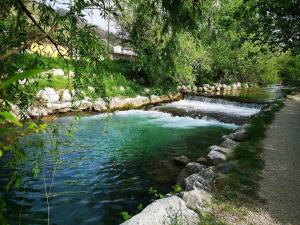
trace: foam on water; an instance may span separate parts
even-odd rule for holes
[[[181,100],[179,101],[170,103],[163,106],[164,107],[170,107],[183,109],[187,111],[193,111],[212,112],[221,113],[230,115],[243,116],[251,116],[257,113],[262,109],[258,108],[252,108],[243,106],[239,106],[231,104],[213,103],[209,102],[205,102],[190,100]]]
[[[107,117],[109,116],[116,117],[116,119],[119,117],[131,117],[146,118],[142,121],[145,123],[152,123],[157,124],[163,127],[174,128],[187,129],[195,127],[196,127],[219,126],[229,128],[235,128],[239,127],[235,124],[229,123],[224,123],[214,119],[210,119],[206,117],[204,117],[200,119],[199,118],[185,117],[173,116],[169,113],[162,112],[151,110],[147,111],[143,110],[130,110],[126,111],[118,111],[118,112],[94,116],[95,118],[101,116]]]

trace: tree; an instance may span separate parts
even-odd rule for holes
[[[300,49],[300,5],[298,0],[288,0],[284,1],[280,0],[244,0],[244,1],[236,15],[241,19],[243,26],[247,29],[246,38],[268,45],[274,50],[281,50],[285,51],[289,49],[297,53]]]

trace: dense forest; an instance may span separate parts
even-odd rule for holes
[[[251,83],[259,85],[280,84],[300,86],[300,5],[298,0],[171,0],[74,0],[67,1],[45,0],[1,0],[0,5],[0,122],[0,157],[12,153],[9,163],[12,166],[21,163],[26,156],[18,144],[19,139],[31,133],[44,131],[47,125],[42,122],[24,122],[25,116],[17,119],[10,111],[14,104],[23,112],[35,102],[37,93],[41,88],[51,85],[64,86],[76,90],[88,90],[89,85],[94,87],[94,95],[109,100],[117,92],[112,88],[117,84],[127,85],[133,88],[126,94],[130,96],[140,94],[144,87],[149,88],[155,93],[164,94],[180,85],[194,85],[218,83],[229,84],[235,82]],[[111,47],[107,41],[97,33],[97,29],[86,21],[86,13],[93,8],[102,17],[114,20],[122,30],[121,34],[114,34],[115,41],[133,50],[136,54],[135,59],[130,61],[122,60],[111,60],[110,55]],[[58,67],[73,72],[74,76],[62,81],[43,77],[41,72]],[[32,52],[31,48],[33,43],[51,44],[59,54],[55,57],[42,56],[37,52]],[[16,173],[5,188],[19,187],[19,178]],[[0,224],[5,221],[4,209],[5,202],[0,199]],[[66,6],[66,10],[57,10],[53,7],[56,1]],[[125,74],[121,77],[111,78],[113,72]],[[37,174],[40,169],[36,165],[33,170]],[[143,87],[135,83],[142,80]],[[18,81],[26,79],[25,85]]]

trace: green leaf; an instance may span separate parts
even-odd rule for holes
[[[21,122],[11,113],[6,111],[1,111],[0,114],[0,116],[4,118],[6,120],[16,125],[21,127],[23,126]]]

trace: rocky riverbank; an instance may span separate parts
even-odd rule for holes
[[[78,98],[78,93],[74,90],[70,91],[67,89],[62,89],[57,91],[52,88],[47,87],[39,91],[36,96],[36,103],[29,107],[26,112],[23,112],[27,118],[34,118],[52,115],[53,114],[70,112],[83,111],[105,112],[109,112],[117,110],[123,110],[134,109],[149,105],[153,105],[163,103],[181,100],[185,94],[214,93],[221,91],[239,90],[243,88],[247,88],[252,85],[246,84],[242,84],[238,82],[231,85],[221,84],[212,84],[214,85],[204,84],[198,87],[194,86],[186,86],[182,85],[177,87],[177,92],[158,96],[159,95],[139,96],[141,95],[131,98],[112,97],[113,99],[93,98],[86,96],[82,99]],[[21,116],[21,112],[17,105],[12,105],[12,111],[19,119]],[[88,88],[92,92],[93,86]]]
[[[133,98],[125,98],[115,97],[111,99],[105,99],[101,98],[93,99],[89,97],[85,97],[82,99],[78,99],[74,91],[70,92],[68,89],[56,91],[52,88],[47,87],[37,93],[37,101],[33,106],[29,107],[25,114],[29,118],[34,118],[52,115],[53,114],[70,112],[83,111],[105,112],[109,112],[117,110],[123,110],[134,109],[142,107],[147,105],[151,105],[168,102],[181,100],[183,96],[180,92],[176,92],[176,93],[158,96],[159,95],[152,95],[148,97],[142,96],[137,96]],[[20,117],[21,113],[19,108],[15,105],[12,106],[12,111],[16,116]]]
[[[230,156],[238,145],[244,141],[247,141],[248,137],[247,129],[250,125],[246,124],[237,129],[231,134],[223,136],[223,142],[219,145],[214,145],[209,147],[209,152],[206,157],[202,157],[193,162],[189,162],[188,158],[184,156],[181,156],[174,159],[177,163],[185,164],[185,166],[177,178],[177,183],[181,186],[183,191],[173,196],[167,195],[169,197],[155,201],[155,202],[149,205],[140,213],[123,223],[123,225],[134,225],[138,224],[143,225],[180,224],[184,224],[188,225],[195,224],[199,224],[199,215],[215,210],[211,205],[212,197],[212,189],[216,183],[217,178],[227,173],[230,166],[230,162],[227,162],[228,157]],[[274,107],[270,104],[268,108],[263,109],[260,113],[268,112]]]

